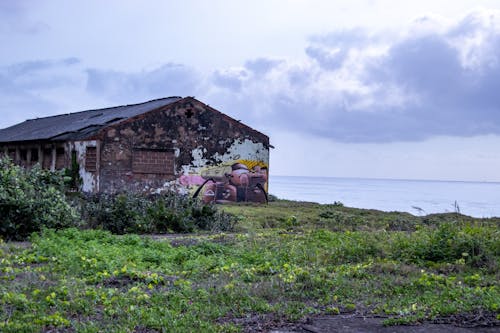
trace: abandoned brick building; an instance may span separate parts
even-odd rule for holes
[[[155,193],[170,189],[185,193],[198,191],[204,202],[249,201],[262,202],[266,200],[269,164],[269,137],[191,97],[170,97],[137,104],[85,111],[28,120],[0,131],[0,154],[9,156],[15,163],[28,168],[37,164],[46,169],[78,168],[80,190],[87,192],[99,192],[114,193],[128,191]]]

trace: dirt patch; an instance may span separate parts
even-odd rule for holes
[[[186,246],[193,246],[198,244],[200,240],[200,237],[193,236],[184,234],[155,234],[146,236],[151,238],[154,240],[164,241],[168,241],[173,247]]]
[[[394,326],[384,326],[383,323],[384,318],[355,316],[351,315],[340,315],[336,316],[327,316],[308,319],[303,323],[288,325],[282,327],[269,330],[270,333],[352,333],[422,333],[426,332],[475,333],[491,333],[499,331],[500,322],[494,319],[481,322],[489,326],[480,326],[479,322],[477,326],[471,327],[462,327],[451,323],[456,323],[457,318],[441,318],[439,323],[432,323],[426,322],[416,325],[410,326],[406,325]]]
[[[173,247],[184,246],[193,246],[198,244],[202,241],[210,241],[214,243],[223,244],[229,244],[234,242],[235,238],[235,234],[198,234],[200,235],[192,234],[184,234],[175,233],[171,234],[153,234],[145,236],[149,237],[154,240],[164,241],[168,241]]]
[[[31,248],[31,242],[27,241],[7,241],[6,243],[2,243],[0,246],[0,248],[7,249],[5,250],[22,249],[26,249]]]

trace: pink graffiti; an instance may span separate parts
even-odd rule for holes
[[[181,177],[180,175],[179,182],[180,184],[186,186],[195,185],[199,185],[203,184],[204,180],[201,176],[197,175],[182,175]]]

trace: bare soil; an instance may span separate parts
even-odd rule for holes
[[[356,316],[350,315],[340,315],[336,316],[323,316],[315,318],[311,318],[302,323],[290,325],[286,325],[282,327],[268,330],[269,333],[355,333],[422,333],[426,332],[481,333],[487,333],[500,332],[500,322],[493,317],[485,316],[478,316],[476,322],[472,321],[470,317],[462,317],[458,316],[439,319],[435,322],[426,322],[416,325],[384,326],[382,321],[386,318]]]

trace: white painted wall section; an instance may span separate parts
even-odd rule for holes
[[[86,147],[97,147],[97,155],[99,156],[99,152],[98,143],[96,140],[91,140],[89,141],[75,141],[73,144],[73,148],[76,152],[77,156],[77,160],[80,167],[79,174],[82,180],[81,190],[84,192],[97,192],[99,185],[99,177],[98,172],[89,172],[85,170]],[[97,158],[97,169],[99,169],[99,157]]]

